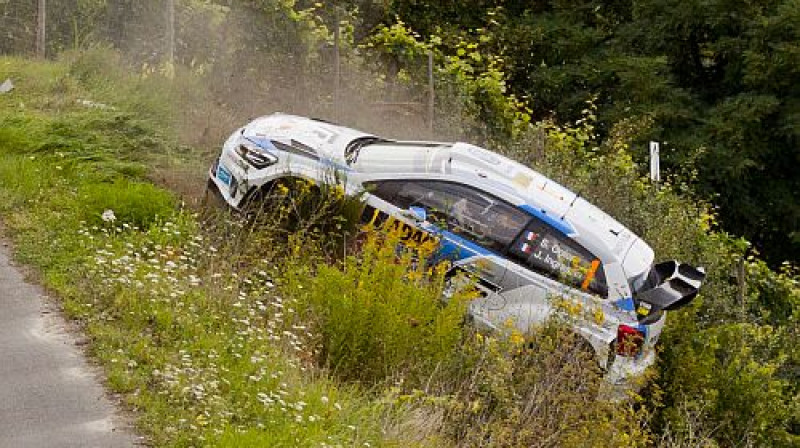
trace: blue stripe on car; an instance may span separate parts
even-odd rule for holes
[[[272,143],[270,139],[262,137],[248,137],[250,136],[244,138],[260,148],[273,155],[276,155],[272,152],[278,150]]]
[[[439,260],[449,259],[453,261],[462,260],[477,255],[482,255],[486,256],[492,254],[492,252],[454,233],[444,230],[438,232],[442,237],[441,245],[439,251],[437,251],[436,258]]]
[[[634,311],[635,307],[634,302],[632,298],[629,297],[627,298],[620,299],[612,303],[616,306],[616,307],[624,311]]]
[[[519,208],[548,224],[567,236],[572,236],[577,234],[577,233],[568,222],[562,219],[558,219],[547,214],[544,210],[538,209],[526,204],[519,206]]]

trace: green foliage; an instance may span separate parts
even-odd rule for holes
[[[428,270],[422,260],[413,260],[411,252],[398,259],[396,249],[399,239],[390,235],[387,240],[374,233],[369,233],[358,254],[346,257],[339,266],[320,265],[312,273],[306,264],[288,275],[285,289],[305,307],[305,312],[319,334],[319,358],[321,363],[338,377],[370,385],[392,380],[421,384],[437,365],[450,359],[461,338],[460,331],[465,313],[465,301],[461,298],[453,298],[446,305],[442,304],[443,269]]]
[[[91,185],[77,192],[78,199],[75,205],[79,212],[81,220],[86,222],[90,225],[105,225],[101,217],[106,210],[112,210],[116,219],[121,223],[146,228],[172,214],[175,207],[174,200],[171,195],[156,187],[151,184],[119,180],[114,182]]]
[[[462,43],[462,47],[457,50],[456,55],[449,55],[445,57],[446,61],[443,68],[446,81],[463,90],[466,97],[473,108],[472,112],[480,122],[488,124],[491,132],[487,137],[496,139],[515,138],[529,125],[531,118],[530,111],[524,103],[508,91],[503,59],[495,56],[482,56],[477,50],[477,44]],[[467,47],[472,52],[466,53],[462,48]]]
[[[515,447],[563,446],[647,446],[651,436],[642,424],[647,418],[646,412],[636,412],[629,404],[596,399],[600,390],[606,386],[592,350],[583,339],[565,328],[561,322],[553,321],[523,336],[514,334],[508,339],[488,338],[480,335],[463,346],[460,375],[450,379],[456,387],[447,411],[444,431],[466,446]]]
[[[766,325],[742,323],[723,324],[703,329],[684,315],[677,319],[672,319],[665,333],[664,351],[662,355],[662,382],[665,386],[665,407],[660,417],[660,423],[675,437],[686,439],[691,432],[701,428],[712,438],[724,445],[743,443],[756,446],[796,446],[799,437],[791,432],[789,425],[798,415],[797,405],[792,398],[798,392],[788,379],[779,373],[786,362],[789,348],[786,330]]]
[[[466,115],[489,127],[489,133],[477,137],[499,139],[517,136],[530,122],[530,112],[524,103],[508,90],[504,59],[487,51],[491,34],[484,30],[473,36],[461,36],[446,40],[436,34],[425,39],[400,19],[390,25],[379,25],[363,48],[374,49],[391,59],[391,63],[407,67],[417,67],[411,79],[420,84],[427,82],[424,61],[427,54],[432,51],[438,63],[438,81],[441,89],[462,99]],[[472,129],[470,133],[477,133],[479,129]],[[440,98],[443,107],[449,107]]]
[[[364,48],[373,48],[377,47],[381,51],[400,59],[403,63],[409,63],[416,62],[418,58],[425,57],[431,49],[430,45],[423,42],[421,36],[407,27],[403,22],[399,20],[390,26],[380,25],[371,36],[369,42],[364,45]]]

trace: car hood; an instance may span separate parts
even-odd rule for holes
[[[356,139],[372,136],[369,134],[338,126],[319,120],[297,116],[278,113],[255,119],[243,129],[242,134],[248,137],[265,138],[287,142],[294,140],[314,149],[322,157],[340,163],[345,164],[344,153],[345,149],[349,143]]]

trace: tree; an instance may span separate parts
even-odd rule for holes
[[[46,0],[38,0],[37,22],[36,49],[37,57],[42,58],[46,57],[46,19],[47,15]]]
[[[798,144],[800,112],[800,59],[800,3],[794,0],[750,3],[724,0],[666,1],[644,0],[635,4],[629,47],[635,42],[641,43],[647,53],[666,55],[674,83],[692,97],[692,119],[676,124],[662,121],[662,128],[656,137],[671,142],[676,149],[668,161],[673,166],[696,162],[698,191],[718,204],[725,228],[754,241],[773,262],[800,258],[800,238],[797,233],[800,216],[800,206],[794,195],[800,190],[800,181],[795,168],[800,160]]]
[[[653,118],[653,126],[639,143],[641,160],[646,157],[646,139],[665,141],[664,167],[691,183],[699,194],[717,204],[723,227],[749,239],[775,264],[787,259],[800,260],[800,204],[795,197],[800,188],[800,177],[795,174],[800,158],[800,8],[798,0],[769,0],[749,3],[726,0],[583,0],[491,1],[487,0],[430,2],[396,0],[386,3],[386,20],[392,21],[395,15],[426,37],[437,36],[454,53],[463,39],[481,40],[481,54],[502,58],[509,92],[527,101],[535,119],[551,117],[563,122],[579,120],[586,101],[596,97],[601,138],[613,124],[627,118],[644,115]]]

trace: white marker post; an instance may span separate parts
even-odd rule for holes
[[[650,150],[650,175],[651,181],[657,184],[660,182],[660,143],[653,141],[651,141],[649,146]]]

